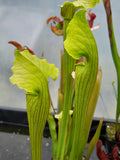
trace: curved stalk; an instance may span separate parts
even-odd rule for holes
[[[111,50],[112,54],[113,62],[114,62],[117,74],[117,94],[118,92],[117,98],[118,96],[117,100],[117,104],[116,117],[116,123],[118,123],[118,119],[120,114],[120,59],[117,49],[117,47],[114,34],[113,25],[112,14],[110,0],[103,0],[103,3],[105,8],[107,19],[108,28],[109,36]]]

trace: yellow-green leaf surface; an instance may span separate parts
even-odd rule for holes
[[[32,55],[26,50],[22,52],[16,49],[15,54],[16,59],[15,57],[14,65],[12,68],[13,75],[9,78],[12,84],[16,84],[20,89],[22,89],[26,90],[27,111],[29,126],[30,137],[31,143],[31,154],[32,160],[40,160],[41,158],[41,150],[42,138],[43,132],[48,115],[50,106],[50,99],[49,95],[48,82],[47,78],[50,77],[53,79],[56,79],[58,75],[58,69],[53,64],[49,64],[46,60],[42,59],[38,59],[35,55]]]
[[[33,75],[35,79],[39,79],[37,75],[42,74],[42,78],[46,78],[50,77],[54,80],[56,80],[58,76],[58,70],[55,66],[54,64],[49,64],[46,59],[40,59],[35,56],[36,55],[31,55],[28,50],[23,50],[25,51],[21,52],[18,50],[15,51],[15,56],[16,58],[14,62],[14,66],[13,66],[12,70],[14,74],[13,75],[10,79],[10,80],[12,84],[16,84],[17,82],[18,87],[27,91],[28,93],[31,89],[32,92],[33,87],[31,88],[32,85],[30,85],[36,82],[31,80],[32,83],[27,83],[27,82],[31,76],[32,75]],[[23,79],[23,77],[26,78],[26,82],[25,80],[24,83],[22,83]],[[20,74],[25,76],[19,76]],[[35,89],[36,85],[34,87]],[[29,88],[28,86],[29,84]]]
[[[82,9],[75,13],[74,17],[69,24],[69,25],[67,29],[67,37],[64,43],[65,48],[70,56],[71,56],[75,59],[79,59],[83,56],[85,56],[88,60],[88,54],[91,54],[92,52],[96,52],[97,47],[92,33],[89,26],[85,16],[86,10],[84,9]]]
[[[96,106],[100,91],[101,82],[102,76],[102,72],[101,67],[99,67],[96,80],[95,83],[91,96],[88,107],[87,111],[85,124],[84,127],[84,135],[83,139],[84,138],[87,144],[87,140],[88,138],[89,132],[93,118],[94,113]]]
[[[76,6],[81,6],[85,8],[86,9],[93,8],[96,4],[100,2],[100,0],[76,0],[72,3]]]
[[[76,159],[81,159],[86,145],[86,140],[83,138],[84,134],[84,127],[86,119],[86,116],[90,99],[94,85],[96,80],[98,68],[98,53],[96,43],[93,35],[86,19],[86,10],[84,9],[80,9],[82,10],[77,11],[74,16],[72,20],[70,22],[67,29],[67,34],[66,32],[67,37],[64,43],[65,48],[69,55],[73,57],[75,59],[79,59],[84,56],[86,59],[86,63],[81,63],[81,62],[76,65],[75,74],[75,103],[73,116],[74,126],[75,126],[74,131],[74,135],[73,139],[72,148],[70,156],[70,160]],[[78,146],[77,148],[75,147]]]

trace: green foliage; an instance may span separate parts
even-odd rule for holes
[[[48,120],[50,130],[52,141],[52,156],[53,160],[54,160],[56,156],[57,146],[58,141],[57,140],[56,126],[56,123],[54,119],[52,114],[49,113]]]
[[[91,154],[96,145],[100,135],[102,125],[103,121],[103,117],[100,121],[97,129],[94,136],[90,142],[88,146],[87,155],[86,160],[89,160]]]
[[[87,64],[83,63],[84,62],[76,64],[75,75],[75,102],[73,118],[74,124],[75,126],[71,152],[70,156],[70,160],[76,159],[81,159],[84,151],[87,140],[86,142],[87,136],[85,140],[83,137],[85,136],[84,130],[84,126],[86,121],[86,116],[90,99],[94,85],[96,80],[98,68],[98,54],[96,44],[93,35],[87,22],[85,14],[87,10],[82,9],[75,13],[75,14],[73,18],[69,24],[67,30],[67,37],[64,43],[65,48],[70,56],[71,56],[75,59],[79,59],[84,56],[85,58],[86,56]],[[75,148],[78,144],[82,144],[78,146],[80,147]],[[98,92],[99,94],[99,89]]]
[[[47,78],[50,77],[55,80],[58,76],[58,69],[53,64],[49,64],[45,59],[40,60],[35,56],[32,55],[26,50],[22,52],[18,50],[15,51],[15,56],[16,58],[14,62],[14,66],[12,68],[13,76],[9,78],[12,84],[16,84],[20,89],[23,89],[27,91],[26,94],[27,112],[29,125],[30,138],[31,142],[31,148],[32,160],[36,160],[41,159],[41,148],[43,132],[48,115],[50,107],[50,101]]]
[[[85,8],[86,9],[93,8],[96,4],[100,2],[100,0],[76,0],[73,2],[76,7],[79,6],[80,8],[80,6]]]
[[[91,96],[88,107],[86,115],[86,121],[84,127],[84,139],[86,140],[89,134],[89,132],[92,121],[93,116],[96,106],[99,95],[101,83],[102,76],[102,72],[100,66],[98,69],[98,72],[94,87],[93,88]]]
[[[65,19],[63,20],[67,19],[71,20],[75,12],[79,7],[80,6],[75,6],[73,3],[73,2],[66,1],[64,4],[65,5],[60,6],[61,8],[61,16]]]
[[[14,66],[12,68],[13,76],[9,78],[12,84],[17,84],[20,89],[22,89],[26,90],[26,91],[31,93],[36,94],[36,92],[39,92],[41,85],[40,86],[37,84],[40,84],[40,81],[46,81],[47,83],[47,78],[50,77],[54,80],[56,80],[58,76],[58,70],[55,66],[54,64],[50,64],[44,59],[40,59],[35,56],[31,55],[28,50],[25,50],[21,52],[18,50],[15,51],[15,56],[16,58],[14,62]]]
[[[73,57],[73,58],[78,60],[79,59],[84,55],[89,62],[91,57],[90,58],[89,54],[95,54],[92,52],[97,52],[97,47],[92,33],[85,16],[86,10],[84,9],[79,10],[81,11],[76,12],[76,13],[70,23],[67,29],[67,38],[65,42],[64,43],[65,48],[68,52],[69,55]]]
[[[54,80],[56,80],[58,76],[58,70],[54,64],[50,64],[44,59],[38,59],[35,55],[31,55],[27,49],[21,52],[18,50],[15,51],[15,58],[14,65],[12,68],[13,75],[10,78],[11,83],[17,85],[21,89],[26,90],[27,113],[28,115],[29,129],[31,142],[31,146],[32,160],[41,160],[41,147],[43,131],[45,126],[46,120],[48,120],[51,135],[52,139],[52,148],[53,150],[52,155],[54,160],[81,160],[83,155],[84,150],[87,142],[89,131],[91,124],[95,108],[99,94],[101,78],[101,71],[97,77],[98,67],[98,53],[96,43],[90,28],[86,19],[86,9],[93,7],[100,1],[98,0],[90,0],[92,1],[84,0],[77,0],[73,2],[65,2],[63,6],[61,6],[61,15],[64,19],[63,28],[64,51],[64,55],[61,53],[61,80],[59,92],[59,108],[58,121],[59,126],[58,137],[57,137],[55,121],[51,113],[49,113],[50,109],[51,101],[49,93],[48,82],[47,78],[50,77]],[[76,64],[76,60],[78,60],[83,57],[87,60]],[[71,75],[73,70],[75,70],[75,79],[74,81]],[[82,8],[81,10],[77,11],[78,8]],[[99,132],[100,132],[100,127],[98,128]],[[87,126],[87,129],[84,127]],[[90,157],[90,151],[89,154]]]

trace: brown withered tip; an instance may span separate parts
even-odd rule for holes
[[[53,26],[51,22],[50,28],[51,26],[51,31],[57,35],[58,36],[62,36],[63,34],[63,30],[59,29],[58,28],[57,26]]]
[[[8,43],[13,45],[18,49],[21,51],[25,50],[24,49],[21,45],[22,44],[17,43],[19,42],[13,41],[9,41]]]
[[[7,43],[14,45],[18,50],[22,51],[27,50],[33,55],[35,55],[35,54],[31,49],[26,46],[23,47],[22,45],[15,41],[10,41]]]
[[[53,23],[60,22],[61,21],[59,17],[55,16],[51,16],[53,17],[49,17],[46,22],[48,25],[50,21],[53,20]]]
[[[35,54],[31,49],[26,46],[22,47],[25,49],[23,50],[28,50],[32,55],[36,55]]]
[[[58,24],[64,25],[63,24],[63,19],[62,21],[59,17],[55,16],[51,16],[53,17],[49,17],[46,22],[48,25],[50,23],[51,31],[57,35],[58,36],[64,35],[63,34],[63,29],[58,27],[57,23]],[[52,22],[51,24],[50,22],[51,20]],[[53,24],[56,26],[51,25]]]

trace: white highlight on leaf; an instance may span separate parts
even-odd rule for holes
[[[71,74],[73,79],[75,79],[75,72],[74,70]]]

